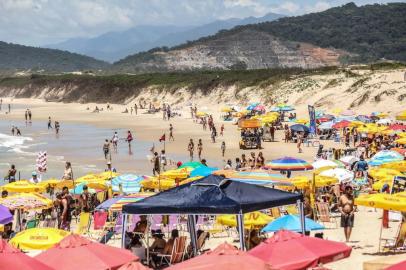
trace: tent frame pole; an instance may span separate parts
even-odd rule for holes
[[[301,225],[301,231],[304,236],[305,234],[305,219],[304,208],[304,204],[301,200],[297,200],[297,205],[299,210]]]
[[[188,221],[187,223],[192,245],[193,251],[193,255],[196,256],[198,255],[197,244],[197,237],[196,228],[195,215],[188,215]]]
[[[245,251],[245,239],[244,222],[244,216],[241,210],[240,213],[236,215],[238,228],[239,233],[240,249],[244,251]]]
[[[124,248],[125,250],[125,235],[127,224],[127,218],[128,214],[123,214],[122,227],[122,235],[121,244],[121,248]]]

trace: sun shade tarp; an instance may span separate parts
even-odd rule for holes
[[[214,175],[210,175],[202,179],[167,190],[138,202],[123,206],[123,213],[130,214],[233,214],[253,212],[253,211],[291,204],[295,204],[298,200],[302,200],[302,195],[250,184],[235,181],[231,181],[221,176]]]

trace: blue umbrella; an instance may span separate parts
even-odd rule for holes
[[[331,121],[329,122],[325,122],[319,125],[318,128],[318,129],[323,130],[333,129],[332,128],[332,127],[334,124],[335,123]]]
[[[310,131],[309,127],[306,126],[301,124],[296,124],[291,126],[290,125],[290,129],[293,131],[298,132],[302,132],[309,133]]]
[[[245,109],[249,110],[252,110],[261,103],[258,102],[256,102],[251,104]]]
[[[0,205],[0,224],[7,224],[13,221],[13,216],[10,212],[8,208],[2,205]]]
[[[385,150],[383,150],[374,155],[368,164],[372,166],[378,166],[387,163],[396,161],[400,161],[404,159],[404,157],[399,153],[395,151]]]
[[[133,174],[125,174],[116,177],[112,179],[112,189],[115,193],[120,191],[120,185],[122,190],[125,194],[127,194],[136,193],[140,191],[141,187],[140,182],[141,181],[145,179],[141,176],[140,176]]]
[[[283,229],[293,231],[301,231],[301,221],[299,216],[297,215],[286,215],[279,218],[278,218],[271,222],[262,229],[262,232],[275,232]],[[305,229],[306,231],[317,230],[322,230],[326,228],[322,225],[308,218],[305,218]]]
[[[190,177],[195,177],[200,176],[204,177],[209,175],[213,173],[213,172],[218,170],[218,168],[212,167],[211,167],[202,166],[198,167],[192,171],[191,170]]]
[[[76,185],[74,189],[69,189],[70,193],[72,193],[76,195],[78,194],[82,194],[83,192],[83,187],[88,184],[84,182],[82,183],[81,183],[77,185]],[[91,188],[88,188],[88,191],[91,193],[96,193],[96,190]]]

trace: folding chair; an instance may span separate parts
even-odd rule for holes
[[[89,232],[90,224],[90,213],[85,212],[81,212],[79,218],[79,222],[77,227],[75,233],[81,235]]]
[[[319,203],[316,203],[316,211],[318,219],[321,223],[333,223],[336,229],[337,228],[338,228],[337,220],[338,216],[336,215],[331,214],[328,203],[321,202],[317,202]]]
[[[161,265],[165,262],[166,264],[171,265],[181,262],[184,258],[186,250],[186,236],[180,236],[174,240],[174,244],[170,255],[160,254],[156,255],[160,257],[161,257]]]
[[[406,237],[406,222],[400,222],[398,230],[395,239],[387,239],[381,238],[380,240],[384,241],[383,250],[394,251],[405,251]]]

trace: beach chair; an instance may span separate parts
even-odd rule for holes
[[[398,230],[395,239],[389,239],[381,238],[381,241],[384,241],[383,248],[384,252],[385,250],[392,251],[405,251],[406,231],[406,222],[400,222]]]
[[[338,216],[336,215],[334,215],[330,212],[329,205],[328,203],[321,202],[317,202],[316,205],[316,212],[319,223],[320,222],[324,224],[327,223],[332,223],[335,227],[333,228],[338,228],[337,220]]]
[[[26,229],[36,228],[37,227],[39,223],[39,219],[34,219],[27,221],[26,225]]]
[[[170,255],[160,254],[156,255],[160,257],[161,257],[161,265],[164,263],[168,264],[169,266],[180,262],[183,261],[185,255],[186,249],[186,236],[180,236],[174,240],[174,244]]]
[[[88,233],[90,228],[90,213],[82,212],[81,211],[79,218],[79,222],[77,227],[75,233],[80,235],[83,234]]]
[[[281,216],[281,212],[279,208],[277,207],[273,207],[275,208],[271,208],[271,213],[272,217],[276,219],[277,218]]]

